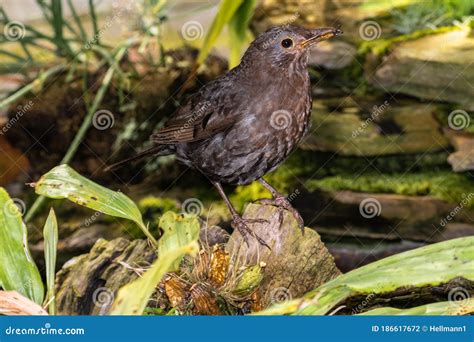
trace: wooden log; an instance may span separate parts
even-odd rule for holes
[[[288,211],[283,211],[283,222],[279,225],[279,209],[270,205],[248,204],[243,217],[247,219],[255,218],[268,220],[269,224],[252,224],[250,228],[270,246],[271,250],[261,245],[253,238],[249,236],[249,246],[245,243],[239,231],[234,231],[227,246],[232,258],[237,257],[244,259],[245,263],[251,264],[266,263],[260,289],[263,296],[263,301],[267,304],[298,297],[310,290],[334,278],[340,274],[335,264],[332,256],[321,241],[320,237],[316,231],[306,228],[303,235],[294,217]]]
[[[131,242],[122,238],[118,238],[109,242],[102,239],[98,240],[89,253],[74,258],[67,262],[57,274],[56,281],[56,298],[58,313],[62,315],[103,315],[107,314],[114,301],[117,292],[121,287],[137,278],[139,269],[150,265],[156,258],[156,254],[145,240],[135,240]]]

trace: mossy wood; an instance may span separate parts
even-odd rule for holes
[[[249,247],[244,241],[239,231],[234,231],[227,246],[231,257],[243,260],[243,264],[257,265],[262,261],[265,265],[263,272],[263,277],[260,287],[265,305],[276,300],[275,295],[281,288],[289,296],[294,298],[302,295],[311,289],[328,281],[338,276],[340,272],[335,265],[334,260],[320,239],[319,235],[313,230],[306,228],[303,236],[294,217],[287,211],[282,212],[283,221],[280,226],[279,218],[280,212],[278,208],[270,205],[249,204],[242,217],[250,219],[256,218],[268,220],[268,223],[250,225],[252,231],[264,240],[270,246],[271,250],[262,246],[255,240],[250,237]]]

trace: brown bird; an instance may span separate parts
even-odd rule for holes
[[[310,47],[316,43],[342,33],[340,29],[330,28],[308,29],[288,25],[272,28],[258,36],[251,44],[244,54],[239,65],[213,81],[205,85],[195,94],[166,122],[164,127],[151,136],[154,146],[132,157],[108,167],[109,170],[147,156],[161,156],[175,154],[179,161],[199,171],[209,179],[221,195],[232,215],[232,227],[239,230],[247,243],[249,235],[253,235],[262,244],[267,246],[261,238],[252,233],[247,224],[267,222],[259,219],[248,220],[241,217],[228,199],[221,184],[245,185],[257,180],[272,193],[273,199],[261,201],[290,211],[304,230],[304,223],[302,218],[285,197],[262,178],[266,174],[274,170],[288,157],[310,128],[311,99],[310,82],[307,66]]]

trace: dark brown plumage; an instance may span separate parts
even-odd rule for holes
[[[291,153],[307,132],[310,126],[311,99],[310,82],[307,67],[310,46],[319,41],[330,38],[342,32],[338,29],[326,28],[311,30],[293,26],[273,27],[255,39],[245,53],[239,65],[220,77],[204,86],[181,108],[166,122],[165,127],[151,136],[155,146],[131,158],[110,166],[111,169],[137,159],[152,155],[157,156],[175,154],[178,160],[187,165],[200,171],[214,184],[225,201],[233,217],[232,226],[240,231],[247,241],[247,234],[252,234],[247,224],[252,222],[242,219],[229,201],[220,184],[235,184],[246,185],[258,179],[272,194],[274,199],[267,202],[291,211],[303,229],[303,221],[298,213],[282,195],[261,178],[278,167]],[[264,241],[256,236],[259,242],[266,245]]]

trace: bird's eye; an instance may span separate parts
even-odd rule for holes
[[[293,45],[293,40],[289,38],[285,38],[287,39],[283,39],[281,43],[282,47],[287,48],[285,49],[292,47]]]

